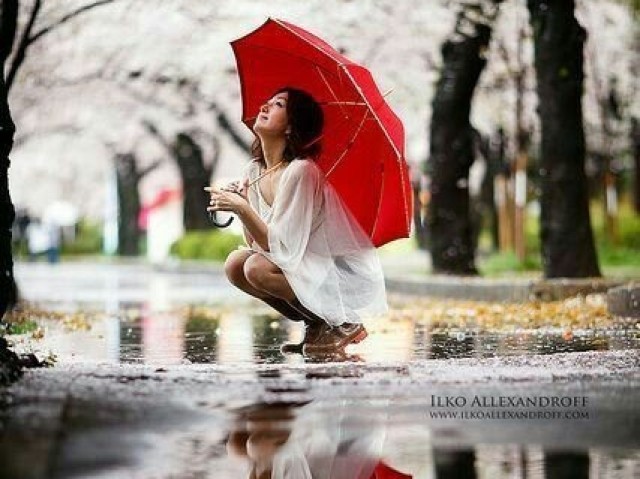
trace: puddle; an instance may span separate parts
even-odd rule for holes
[[[392,378],[405,378],[407,362],[449,358],[489,358],[499,356],[547,355],[566,352],[640,350],[640,332],[633,324],[612,322],[605,327],[569,329],[551,326],[497,330],[447,328],[393,315],[370,328],[370,338],[350,351],[352,364],[273,368],[253,368],[262,364],[301,364],[310,360],[298,355],[283,356],[278,349],[283,342],[301,339],[301,325],[250,307],[185,307],[161,310],[133,301],[113,311],[37,320],[43,330],[42,339],[30,342],[39,350],[56,354],[60,363],[150,364],[159,367],[183,364],[226,364],[227,380],[252,379],[246,400],[231,399],[228,391],[217,397],[193,387],[186,394],[200,420],[192,424],[176,412],[167,431],[152,433],[157,422],[118,430],[117,449],[104,451],[104,427],[96,437],[81,430],[67,430],[67,453],[71,466],[83,470],[83,457],[76,457],[79,442],[94,462],[107,453],[104,468],[122,477],[175,477],[283,479],[389,479],[600,478],[636,477],[640,466],[637,421],[638,390],[622,383],[560,382],[502,382],[491,386],[460,381],[432,383],[427,390],[399,390],[391,395],[378,392],[371,385],[393,390]],[[485,402],[512,396],[521,398],[587,396],[589,404],[570,409],[523,406],[496,409]],[[90,406],[84,399],[75,406],[88,423],[96,420],[87,411],[102,411],[105,405]],[[113,457],[125,456],[128,469],[111,471]],[[162,396],[163,387],[173,387],[171,379],[159,380],[152,394]],[[486,403],[477,408],[457,407],[462,398],[470,405],[476,396]],[[136,395],[141,385],[123,385],[122,393]],[[130,414],[125,410],[113,420],[119,422]],[[340,393],[348,382],[354,384],[350,392]],[[121,407],[137,407],[123,398]],[[553,411],[566,416],[547,417]]]
[[[487,426],[486,421],[468,425],[466,435],[444,423],[419,424],[414,421],[401,423],[383,402],[359,402],[357,406],[346,401],[342,403],[260,403],[238,408],[230,414],[229,427],[222,441],[226,453],[216,461],[216,470],[236,473],[225,477],[376,479],[431,478],[437,479],[554,478],[594,478],[633,477],[640,467],[640,450],[607,447],[607,440],[594,441],[590,448],[575,440],[559,444],[551,428],[546,433],[548,444],[534,441],[544,439],[545,433],[531,435],[532,441],[526,441],[528,424],[524,422],[501,425],[503,430],[511,428],[511,432],[498,434],[489,430],[483,433],[476,430]],[[565,427],[575,433],[580,432],[580,427],[565,422]],[[498,442],[502,439],[519,438],[521,442]]]
[[[60,294],[51,292],[51,269],[22,270],[31,285],[31,300],[59,311],[80,306],[86,315],[70,309],[53,319],[38,319],[39,331],[11,337],[23,348],[56,355],[60,363],[98,364],[111,373],[75,382],[71,400],[65,407],[65,417],[71,418],[61,438],[58,477],[69,477],[65,472],[90,472],[83,477],[157,477],[335,479],[494,479],[625,478],[638,477],[640,458],[637,412],[640,391],[623,379],[608,381],[609,368],[593,381],[585,374],[570,380],[520,381],[522,368],[503,365],[512,381],[473,381],[491,373],[490,365],[468,378],[469,361],[460,371],[447,372],[448,362],[434,366],[430,359],[552,355],[565,352],[640,350],[640,330],[635,323],[618,322],[608,316],[601,298],[522,306],[426,300],[407,305],[398,300],[390,316],[368,327],[371,336],[349,351],[352,364],[304,365],[306,359],[298,355],[283,356],[278,349],[283,342],[300,340],[301,326],[244,303],[226,285],[213,288],[210,276],[139,274],[138,267],[99,270],[80,265],[61,270],[69,281]],[[556,410],[544,406],[462,408],[457,401],[471,402],[475,396],[492,401],[502,397],[588,397],[588,406]],[[4,444],[5,457],[0,457],[0,477],[25,477],[3,473],[10,462],[18,467],[30,443],[14,433]],[[122,381],[119,364],[147,364],[157,366],[155,381]],[[164,368],[182,364],[225,364],[222,383],[209,379],[206,367]],[[25,427],[32,425],[33,406],[25,400]],[[571,366],[575,358],[559,358],[554,370]],[[208,302],[213,290],[220,305],[192,306]],[[570,414],[551,418],[535,416],[541,412]],[[397,388],[392,379],[405,386],[417,381],[418,387]],[[255,368],[264,365],[283,364],[288,367]],[[548,359],[534,356],[522,362]],[[118,427],[109,431],[109,419]],[[37,395],[26,390],[26,399]],[[595,359],[588,366],[600,367]]]
[[[186,363],[247,364],[271,364],[302,360],[300,356],[280,354],[280,345],[288,341],[298,342],[303,334],[301,325],[259,310],[244,308],[187,307],[158,312],[145,304],[129,303],[115,313],[88,314],[84,320],[38,320],[44,332],[43,338],[32,343],[37,351],[44,353],[53,352],[60,361],[103,361],[116,363],[177,364]],[[349,347],[347,351],[359,360],[378,363],[396,363],[416,360],[550,354],[588,351],[640,349],[640,330],[632,324],[623,323],[591,328],[542,327],[535,329],[517,328],[505,331],[474,328],[460,329],[431,326],[405,317],[399,320],[392,315],[369,326],[369,337],[363,343]]]

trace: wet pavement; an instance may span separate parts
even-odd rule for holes
[[[563,319],[551,318],[542,325],[507,317],[525,314],[496,309],[504,321],[483,320],[465,304],[445,308],[450,317],[444,321],[433,305],[412,304],[413,299],[393,296],[391,315],[370,326],[370,337],[341,356],[311,357],[280,354],[279,344],[300,337],[301,329],[229,287],[219,270],[206,273],[159,272],[143,265],[37,265],[20,265],[15,269],[25,297],[44,311],[56,310],[58,315],[34,314],[39,329],[12,339],[19,350],[55,354],[58,363],[52,368],[28,371],[24,379],[0,396],[0,477],[229,478],[257,477],[318,478],[394,477],[392,470],[417,478],[639,477],[640,473],[640,330],[635,322],[584,313],[599,309],[581,304],[571,315],[561,307],[536,312],[544,316],[555,310]]]

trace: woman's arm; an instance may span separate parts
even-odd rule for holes
[[[248,231],[246,227],[246,226],[243,225],[243,236],[247,246],[251,247],[254,241],[254,239]]]
[[[266,224],[253,209],[248,203],[246,203],[238,208],[237,208],[236,213],[242,222],[244,226],[245,233],[265,251],[269,251],[268,232],[268,228]]]

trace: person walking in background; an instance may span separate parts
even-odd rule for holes
[[[46,255],[49,263],[54,264],[59,261],[60,235],[60,227],[56,224],[52,222],[43,222],[36,217],[27,227],[26,232],[28,256],[30,261],[35,261],[40,255]]]

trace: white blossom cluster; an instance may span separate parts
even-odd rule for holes
[[[190,131],[199,141],[208,160],[219,147],[220,163],[215,176],[220,179],[238,177],[247,157],[219,126],[214,107],[225,113],[248,142],[252,135],[240,122],[241,105],[235,63],[229,42],[260,26],[269,16],[290,21],[320,36],[354,60],[370,68],[382,92],[394,89],[387,99],[405,124],[407,160],[417,164],[428,156],[431,103],[439,73],[441,45],[452,32],[459,2],[440,0],[305,0],[216,0],[199,3],[191,0],[114,0],[59,26],[31,46],[11,92],[10,105],[18,128],[10,173],[10,188],[15,205],[28,207],[34,214],[56,199],[74,202],[85,216],[100,218],[115,153],[135,152],[142,167],[162,158],[165,163],[141,182],[143,201],[163,187],[179,187],[178,171],[164,147],[149,134],[144,124],[150,120],[169,142],[180,131]],[[512,74],[520,68],[525,68],[524,122],[535,131],[537,122],[532,46],[525,1],[503,3],[487,58],[488,63],[478,86],[472,110],[472,124],[487,134],[502,125],[509,134],[514,131],[516,94]],[[615,74],[628,112],[640,112],[637,90],[637,29],[627,9],[612,0],[580,0],[578,16],[589,32],[587,50],[595,67],[586,66],[588,76],[597,71],[604,81]],[[74,0],[62,2],[46,1],[36,25],[44,27],[90,0]],[[594,103],[594,86],[590,75],[585,84],[585,115],[588,127],[598,128],[598,113]],[[519,26],[526,32],[521,62],[516,55]],[[25,23],[31,2],[23,2],[21,25]]]

